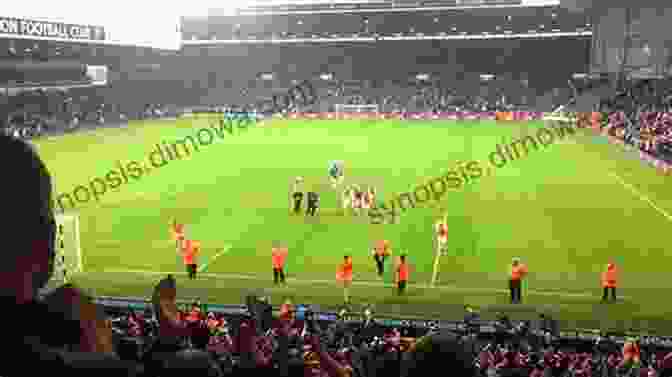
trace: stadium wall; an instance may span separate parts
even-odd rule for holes
[[[671,73],[672,63],[672,26],[668,23],[672,16],[672,7],[643,7],[639,4],[635,6],[616,6],[612,3],[608,8],[594,10],[595,16],[591,60],[591,72],[596,73],[617,73],[622,70],[639,72],[643,75],[650,76],[660,76]]]

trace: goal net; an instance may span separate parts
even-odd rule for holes
[[[553,112],[549,114],[544,115],[542,119],[544,123],[552,125],[559,124],[564,124],[577,125],[577,114],[572,112],[565,112],[564,107],[560,107]]]
[[[83,271],[83,267],[79,233],[79,218],[75,215],[71,215],[61,214],[56,216],[56,220],[55,255],[54,272],[51,283],[57,284],[61,284],[69,282],[73,274]]]
[[[379,104],[361,105],[339,104],[335,104],[335,111],[337,114],[360,113],[379,113]]]

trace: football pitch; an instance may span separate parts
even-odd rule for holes
[[[501,143],[509,143],[544,126],[543,122],[352,120],[346,121],[270,120],[244,131],[237,131],[188,156],[154,169],[146,169],[142,177],[110,190],[99,198],[65,211],[79,216],[84,270],[75,281],[99,296],[150,297],[154,283],[165,273],[177,274],[180,298],[236,304],[249,292],[264,289],[276,303],[290,297],[294,302],[336,307],[343,302],[342,290],[336,285],[335,272],[345,253],[353,256],[355,282],[350,292],[355,305],[374,305],[376,312],[429,318],[460,319],[464,304],[482,308],[487,318],[497,312],[511,313],[515,318],[528,318],[541,310],[560,319],[563,327],[672,331],[665,319],[672,311],[672,303],[666,299],[671,287],[672,253],[667,233],[672,227],[671,179],[644,165],[637,156],[584,129],[498,169],[489,169],[488,155]],[[128,127],[104,129],[37,141],[38,148],[54,178],[56,193],[70,192],[130,160],[147,161],[157,142],[171,143],[210,125],[213,119],[202,117],[187,120],[132,122]],[[439,176],[462,162],[476,160],[489,172],[459,189],[447,191],[439,203],[429,202],[404,212],[395,224],[373,225],[367,215],[344,214],[339,205],[340,194],[331,188],[326,172],[332,160],[345,160],[345,184],[374,185],[383,202]],[[388,263],[385,279],[378,280],[370,251],[373,241],[383,238],[391,242],[394,254],[407,253],[412,269],[408,295],[398,298],[392,286],[392,263]],[[189,282],[169,234],[169,222],[174,218],[188,225],[189,237],[201,241],[200,278]],[[320,213],[315,218],[290,214],[289,188],[296,176],[304,177],[305,189],[321,193]],[[521,306],[508,305],[507,270],[512,257],[521,257],[530,269]],[[448,213],[449,255],[440,257],[437,287],[429,288],[435,256],[433,224],[444,211]],[[600,273],[611,259],[620,266],[619,302],[601,305]],[[288,245],[288,285],[273,287],[270,252],[274,240]]]

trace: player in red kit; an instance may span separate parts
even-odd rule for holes
[[[359,215],[361,210],[363,207],[364,196],[364,192],[360,189],[360,187],[355,185],[354,187],[352,203],[352,207],[356,215]]]
[[[362,198],[362,209],[366,210],[367,211],[372,208],[374,196],[372,193],[373,188],[370,188],[364,192]]]

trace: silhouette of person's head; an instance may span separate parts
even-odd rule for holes
[[[0,254],[0,295],[15,298],[17,303],[28,302],[35,298],[39,289],[43,288],[52,276],[54,267],[54,241],[56,229],[52,207],[52,184],[49,172],[37,153],[35,147],[24,141],[7,136],[0,135],[0,196],[4,200],[5,210],[0,219],[0,236],[2,240],[2,250]]]

